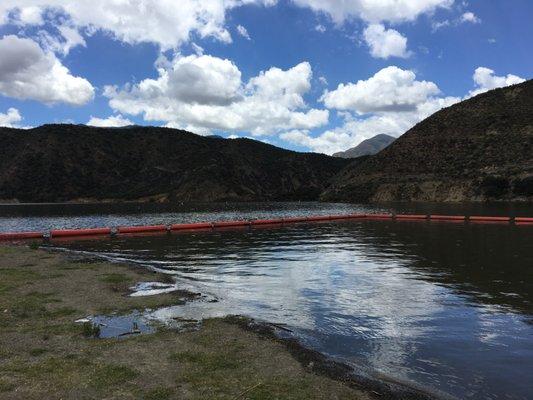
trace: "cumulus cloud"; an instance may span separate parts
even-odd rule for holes
[[[0,24],[8,22],[22,26],[29,25],[35,26],[43,25],[46,19],[59,15],[68,21],[70,27],[78,32],[83,29],[93,32],[99,30],[108,33],[118,40],[131,44],[146,42],[158,44],[163,50],[175,49],[190,41],[192,37],[211,38],[228,43],[232,41],[231,36],[225,25],[227,11],[245,5],[255,5],[272,6],[278,4],[280,0],[182,0],[178,1],[140,0],[95,0],[89,1],[51,0],[1,0],[0,5]],[[437,8],[449,8],[455,0],[355,0],[351,1],[339,0],[292,0],[293,4],[329,16],[335,23],[340,24],[346,20],[357,18],[371,23],[388,22],[395,23],[415,20],[420,15],[434,12]],[[82,44],[79,39],[71,43]],[[75,34],[70,32],[71,37]]]
[[[236,29],[237,29],[238,34],[248,40],[252,40],[251,39],[247,30],[244,26],[240,25],[238,25]]]
[[[467,23],[471,23],[476,24],[481,23],[481,19],[478,17],[472,12],[464,12],[460,18],[461,21]]]
[[[372,23],[376,23],[386,21],[395,23],[415,20],[419,15],[433,12],[438,8],[449,8],[454,2],[454,0],[375,0],[371,1],[365,0],[355,0],[351,1],[341,0],[292,0],[295,4],[303,7],[307,7],[317,12],[323,13],[329,16],[335,23],[341,23],[348,19],[359,18]]]
[[[158,44],[163,50],[176,48],[190,40],[193,35],[203,38],[210,37],[223,42],[231,42],[231,36],[225,26],[225,17],[228,10],[247,4],[274,5],[276,0],[182,0],[178,1],[140,0],[132,0],[126,1],[112,0],[75,1],[65,0],[3,0],[0,4],[0,20],[23,25],[42,25],[45,16],[59,13],[67,18],[70,24],[77,29],[87,28],[93,31],[98,30],[108,33],[118,40],[132,44],[146,42]]]
[[[309,109],[303,97],[311,88],[312,71],[309,63],[303,62],[287,70],[271,68],[250,79],[247,83],[242,82],[241,73],[237,66],[229,60],[205,55],[192,55],[185,57],[178,54],[174,59],[160,64],[158,79],[146,79],[135,85],[126,85],[121,88],[110,86],[106,87],[104,93],[110,99],[109,104],[115,111],[131,115],[142,115],[146,121],[164,121],[169,126],[206,133],[212,130],[245,131],[255,135],[273,134],[286,129],[311,129],[327,124],[329,114],[328,110]]]
[[[134,125],[134,123],[128,119],[123,117],[122,115],[113,115],[104,119],[91,116],[90,120],[88,121],[87,125],[97,127],[122,127],[127,126]]]
[[[327,108],[339,110],[339,115],[344,118],[344,123],[340,126],[326,131],[317,136],[307,129],[292,129],[280,135],[282,139],[326,154],[342,151],[355,146],[364,140],[383,133],[398,137],[419,122],[441,109],[452,105],[460,101],[491,89],[507,86],[523,82],[523,78],[510,74],[506,76],[497,76],[493,70],[483,67],[476,68],[473,78],[476,88],[463,98],[442,95],[437,85],[432,82],[417,80],[415,72],[392,66],[383,69],[370,78],[353,83],[340,84],[336,90],[324,93],[322,100]]]
[[[493,89],[512,85],[521,83],[526,80],[518,76],[511,74],[506,75],[508,76],[499,76],[495,75],[495,71],[491,69],[484,67],[479,67],[474,71],[473,79],[476,85],[475,89],[469,93],[469,97],[477,95]]]
[[[403,36],[397,31],[393,29],[387,29],[381,24],[371,24],[364,30],[363,35],[365,42],[369,46],[371,55],[376,58],[381,58],[386,59],[390,57],[396,57],[407,58],[410,54],[407,50],[407,38]]]
[[[0,38],[0,94],[22,100],[30,99],[42,102],[46,104],[64,103],[77,106],[85,104],[92,100],[94,96],[94,89],[88,81],[80,77],[73,76],[70,72],[56,57],[53,53],[43,51],[35,41],[11,35]]]
[[[435,83],[426,81],[418,81],[414,72],[409,70],[403,70],[395,66],[390,66],[381,70],[367,80],[361,80],[355,83],[340,84],[336,90],[324,93],[322,100],[327,107],[340,110],[353,111],[360,114],[376,112],[391,112],[414,111],[418,105],[424,102],[431,96],[437,95],[440,91]]]
[[[290,130],[282,134],[281,138],[289,142],[298,144],[309,148],[315,151],[330,154],[353,147],[362,141],[378,134],[388,134],[397,137],[422,120],[440,109],[452,105],[462,99],[454,97],[442,97],[437,85],[432,82],[417,80],[414,71],[404,70],[394,66],[390,66],[379,71],[373,77],[353,83],[340,84],[336,90],[324,93],[322,100],[327,108],[340,110],[339,115],[345,119],[341,126],[327,130],[317,136],[313,136],[311,130]]]
[[[420,121],[442,108],[452,105],[462,99],[454,97],[445,97],[441,98],[429,98],[424,102],[420,103],[415,110],[408,112],[382,112],[363,116],[345,115],[345,120],[342,125],[326,131],[317,136],[313,136],[309,130],[292,130],[279,136],[286,141],[307,147],[316,152],[331,154],[354,147],[364,140],[379,134],[387,134],[396,137],[400,136]]]
[[[6,113],[0,113],[0,127],[18,127],[18,123],[22,121],[22,117],[17,109],[13,108],[9,108]]]

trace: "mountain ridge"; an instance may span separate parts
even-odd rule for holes
[[[356,146],[344,151],[338,152],[333,154],[334,157],[351,158],[355,158],[368,155],[373,155],[377,153],[385,148],[397,139],[389,135],[383,134],[378,134],[371,138],[365,140],[360,143]]]
[[[439,111],[413,127],[383,151],[360,162],[350,164],[339,173],[320,198],[326,201],[372,202],[399,201],[489,201],[494,200],[533,201],[533,79],[523,83],[489,91]]]
[[[249,201],[316,200],[331,178],[347,164],[346,160],[313,153],[299,153],[249,139],[224,140],[201,136],[188,132],[167,128],[131,126],[126,129],[90,127],[83,125],[48,124],[28,130],[0,127],[0,138],[3,144],[0,150],[0,198],[6,201],[33,202],[52,202],[85,200],[98,201],[110,200],[121,201],[149,200],[162,201]]]

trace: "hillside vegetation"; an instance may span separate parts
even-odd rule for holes
[[[411,129],[384,150],[361,161],[357,159],[339,173],[332,184],[322,195],[322,200],[359,202],[378,201],[473,201],[508,200],[533,201],[533,80],[517,85],[490,91],[437,112]]]
[[[204,137],[180,130],[153,127],[97,128],[80,125],[45,125],[31,130],[0,128],[0,199],[5,201],[36,202],[49,202],[91,200],[140,200],[153,199],[159,201],[241,201],[316,200],[334,175],[350,161],[317,154],[292,152],[250,139],[227,140],[214,137]]]

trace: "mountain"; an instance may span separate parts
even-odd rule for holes
[[[533,201],[533,79],[520,84],[487,92],[439,111],[415,126],[384,150],[361,161],[356,160],[339,173],[331,185],[322,195],[322,200],[359,202],[378,201],[480,201],[503,200]]]
[[[385,148],[397,139],[393,137],[385,134],[379,134],[371,138],[363,141],[358,145],[345,151],[333,154],[334,157],[351,158],[356,158],[362,156],[369,155],[373,155],[377,153]]]
[[[293,152],[248,139],[222,140],[218,138],[199,136],[185,131],[163,128],[133,126],[126,128],[99,128],[80,125],[46,125],[30,130],[0,128],[0,198],[4,201],[39,202],[125,200],[186,201],[203,201],[316,200],[333,176],[346,165],[349,161],[318,154]]]

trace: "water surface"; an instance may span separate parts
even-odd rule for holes
[[[356,366],[458,397],[472,399],[527,399],[532,397],[533,353],[533,226],[516,226],[508,224],[479,224],[377,221],[355,221],[315,224],[301,224],[269,229],[249,229],[60,242],[51,245],[117,260],[126,260],[174,275],[180,288],[200,292],[219,301],[197,301],[156,311],[151,317],[190,319],[231,314],[241,314],[271,322],[285,324],[304,344]],[[61,223],[66,227],[89,226],[114,225],[225,219],[370,211],[368,207],[309,203],[291,204],[239,206],[231,205],[214,209],[168,210],[164,212],[53,214],[28,216],[4,215],[0,220],[16,229],[23,227],[43,228]],[[529,215],[527,207],[492,206],[492,215]],[[483,214],[486,206],[467,207],[459,204],[456,209],[443,206],[440,211],[450,213]],[[428,205],[402,206],[408,212],[426,212]],[[379,209],[401,211],[401,206],[387,206]]]

